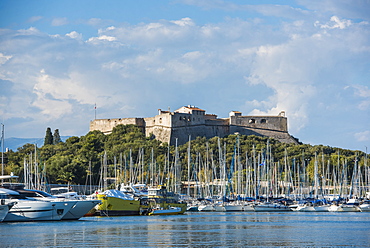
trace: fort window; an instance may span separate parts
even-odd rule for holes
[[[249,122],[250,124],[254,124],[255,123],[255,119],[250,119]]]
[[[162,118],[159,118],[159,123],[162,123]]]
[[[261,119],[261,124],[263,124],[267,123],[267,120],[265,119]]]

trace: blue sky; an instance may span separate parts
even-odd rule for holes
[[[44,137],[46,128],[58,129],[63,136],[83,136],[89,131],[89,123],[94,117],[94,105],[97,104],[97,118],[151,117],[157,114],[157,109],[177,109],[185,105],[194,105],[220,117],[227,117],[231,110],[241,111],[245,115],[276,115],[284,109],[288,118],[289,132],[300,141],[314,145],[320,144],[363,151],[370,146],[370,3],[366,0],[349,1],[345,0],[247,1],[197,0],[139,1],[52,1],[42,0],[36,1],[0,0],[0,117],[5,126],[6,137],[32,138]]]

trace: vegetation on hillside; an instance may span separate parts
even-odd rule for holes
[[[351,174],[356,161],[362,169],[366,163],[365,152],[348,150],[319,145],[313,146],[306,144],[297,145],[281,143],[271,138],[255,136],[235,135],[220,138],[216,137],[209,139],[198,137],[189,144],[185,144],[176,148],[151,137],[146,137],[139,128],[133,125],[119,125],[113,129],[111,134],[105,135],[99,131],[92,131],[81,137],[70,137],[64,142],[60,142],[59,131],[56,131],[54,141],[49,128],[46,133],[45,146],[35,149],[34,144],[27,144],[14,151],[5,152],[5,174],[12,172],[22,178],[24,164],[38,164],[40,173],[46,176],[48,183],[57,183],[86,184],[88,175],[92,175],[92,184],[98,184],[101,175],[102,165],[106,161],[108,168],[108,176],[118,176],[120,181],[128,181],[134,174],[129,172],[130,168],[136,170],[136,180],[149,184],[151,178],[155,173],[157,177],[176,163],[181,171],[182,180],[187,180],[188,164],[192,171],[195,167],[195,164],[200,165],[213,164],[218,172],[220,168],[219,158],[223,158],[229,171],[237,154],[239,159],[244,164],[250,161],[261,163],[268,159],[272,163],[288,164],[293,170],[295,165],[306,169],[307,174],[312,178],[315,158],[318,162],[320,168],[346,164],[349,178]],[[188,160],[189,146],[191,158]],[[141,166],[141,171],[137,166]]]

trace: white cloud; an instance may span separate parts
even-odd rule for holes
[[[187,18],[189,17],[185,18],[180,19],[182,20],[171,21],[171,22],[176,24],[180,26],[193,26],[195,25],[191,18]]]
[[[54,18],[52,21],[51,25],[54,26],[63,26],[67,24],[68,24],[68,19],[65,17],[61,18]]]
[[[88,40],[88,42],[104,41],[116,41],[117,39],[116,37],[104,35],[102,35],[98,37],[93,37]]]
[[[360,110],[369,111],[370,109],[370,90],[368,86],[360,85],[353,85],[355,86],[351,86],[355,89],[355,96],[358,97],[362,98],[361,100],[359,99],[358,107]]]
[[[362,131],[364,132],[355,133],[355,135],[354,135],[356,140],[361,142],[362,141],[370,141],[370,131]]]
[[[11,55],[7,55],[9,56],[2,54],[4,53],[0,53],[0,64],[4,64],[5,63],[10,59],[13,57]]]
[[[359,123],[366,123],[366,112],[369,107],[369,88],[361,85],[366,83],[369,53],[369,25],[357,23],[339,15],[323,15],[312,12],[309,19],[301,9],[285,7],[277,8],[273,15],[298,15],[303,19],[286,20],[272,24],[264,19],[225,18],[217,23],[198,24],[190,18],[184,18],[146,22],[102,25],[106,20],[90,19],[90,23],[100,27],[96,34],[82,42],[82,34],[75,31],[69,31],[66,35],[57,34],[52,37],[34,28],[16,31],[2,31],[0,62],[0,79],[11,82],[11,93],[6,99],[0,96],[0,101],[10,101],[11,106],[4,115],[10,119],[19,116],[42,125],[53,120],[60,123],[67,119],[81,118],[79,130],[87,128],[93,105],[97,102],[99,118],[109,118],[131,116],[154,116],[156,108],[177,107],[190,102],[221,116],[232,109],[241,111],[245,114],[267,114],[276,115],[282,110],[286,111],[291,131],[296,136],[310,137],[312,133],[306,132],[311,125],[329,132],[318,119],[336,112],[341,112],[339,117],[331,116],[338,126],[347,125],[343,115],[351,119],[362,118]],[[353,81],[355,92],[344,89],[345,85]],[[257,6],[260,14],[271,6]],[[359,126],[350,134],[363,132],[364,128]],[[220,6],[227,3],[221,0]]]
[[[352,24],[351,20],[343,20],[345,19],[340,20],[337,16],[333,16],[330,18],[330,22],[329,22],[325,24],[321,24],[317,21],[316,23],[315,21],[315,26],[318,26],[324,29],[333,29],[337,28],[342,29],[346,28],[352,25]]]
[[[73,38],[71,39],[76,39],[81,40],[82,38],[82,34],[79,33],[75,31],[73,31],[65,35],[68,37]]]

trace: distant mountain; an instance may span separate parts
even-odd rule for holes
[[[44,143],[44,138],[18,138],[12,137],[10,138],[5,138],[4,141],[4,145],[5,149],[14,150],[12,151],[17,151],[17,148],[21,147],[26,144],[28,143],[33,144],[37,144],[37,147],[42,147]],[[61,136],[61,138],[63,142],[71,136]],[[0,141],[0,148],[2,144]],[[0,153],[2,150],[1,148]]]

